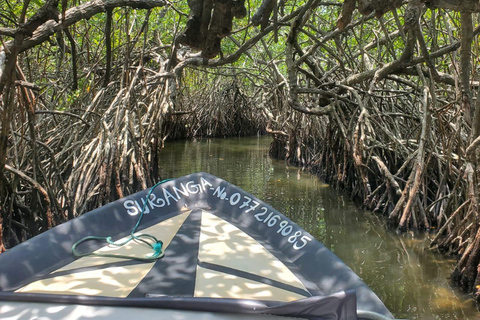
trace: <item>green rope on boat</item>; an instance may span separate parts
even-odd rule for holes
[[[124,241],[118,242],[113,241],[111,237],[89,236],[83,238],[75,243],[72,247],[72,252],[75,257],[96,256],[129,259],[149,262],[157,260],[164,256],[163,247],[163,242],[152,235],[148,234],[135,234],[142,220],[150,196],[156,187],[165,182],[166,182],[172,179],[166,179],[155,184],[149,191],[147,195],[136,224],[132,230],[130,236],[126,239]],[[77,251],[77,246],[87,241],[93,241],[91,240],[100,241],[105,241],[109,244],[114,246],[121,247],[132,241],[140,242],[151,248],[153,252],[143,257],[102,253],[89,252],[85,253],[81,253]]]

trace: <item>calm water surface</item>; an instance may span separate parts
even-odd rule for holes
[[[268,150],[271,138],[265,137],[258,138],[213,139],[208,140],[172,142],[166,144],[161,156],[162,178],[171,178],[201,171],[208,172],[230,182],[255,195],[285,214],[322,242],[358,274],[377,294],[396,317],[421,320],[440,319],[480,319],[480,313],[476,312],[472,302],[455,291],[449,284],[447,279],[453,267],[454,261],[428,251],[429,238],[411,234],[400,237],[385,227],[382,219],[356,208],[346,195],[334,190],[310,174],[302,172],[297,168],[286,166],[284,162],[269,159]]]

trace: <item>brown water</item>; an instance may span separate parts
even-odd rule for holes
[[[201,171],[208,172],[226,180],[257,196],[288,216],[322,242],[356,272],[377,294],[394,315],[398,318],[426,320],[435,319],[480,319],[480,314],[475,309],[472,301],[458,293],[449,285],[448,278],[455,262],[428,250],[429,236],[409,234],[400,237],[385,227],[385,222],[382,218],[358,209],[347,196],[335,190],[308,173],[304,173],[297,168],[286,166],[284,162],[269,159],[268,150],[271,138],[265,137],[258,138],[213,139],[196,141],[167,143],[161,157],[162,179],[171,178]]]

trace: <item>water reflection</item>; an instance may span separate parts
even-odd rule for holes
[[[200,171],[208,172],[228,181],[264,200],[299,224],[329,248],[357,273],[377,294],[396,317],[422,320],[439,319],[476,319],[480,317],[476,311],[472,302],[456,293],[449,285],[447,279],[453,267],[453,262],[434,254],[428,250],[429,238],[411,234],[399,237],[385,228],[383,220],[357,209],[347,196],[343,195],[329,187],[310,174],[304,173],[296,168],[286,166],[284,162],[271,160],[268,155],[270,137],[254,138],[220,139],[167,143],[161,155],[162,179],[176,177]]]

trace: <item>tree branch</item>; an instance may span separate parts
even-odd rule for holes
[[[477,0],[422,0],[428,8],[443,9],[456,11],[467,12],[480,12],[480,2]]]
[[[25,51],[42,43],[55,33],[68,27],[76,23],[81,20],[88,19],[101,12],[105,12],[109,9],[126,6],[137,9],[150,9],[167,5],[167,2],[163,0],[94,0],[70,9],[65,12],[65,20],[63,24],[58,16],[58,21],[49,20],[42,24],[33,32],[32,36],[24,40],[19,51],[21,52]],[[10,41],[5,44],[6,51],[11,50],[14,44],[13,41]]]

